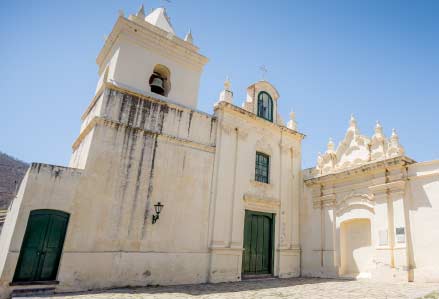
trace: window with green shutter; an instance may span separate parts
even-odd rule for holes
[[[257,152],[256,155],[255,176],[255,180],[261,182],[265,183],[269,183],[269,156],[263,153]]]

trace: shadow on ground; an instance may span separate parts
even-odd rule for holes
[[[218,283],[214,284],[210,283],[172,286],[157,286],[135,287],[128,286],[123,288],[108,289],[97,291],[92,291],[68,293],[59,293],[46,297],[58,297],[56,298],[68,297],[74,295],[85,295],[90,296],[94,294],[102,294],[110,291],[113,294],[143,294],[147,295],[162,294],[171,294],[176,293],[197,296],[213,294],[230,293],[263,290],[313,284],[321,284],[329,282],[338,282],[342,283],[351,280],[347,279],[334,279],[312,278],[289,278],[285,279],[273,278],[271,279],[259,279],[245,280],[238,282]]]

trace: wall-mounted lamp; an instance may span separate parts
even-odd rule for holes
[[[154,205],[155,210],[156,214],[157,215],[153,215],[152,220],[152,224],[155,224],[159,218],[159,215],[161,211],[164,206],[165,205],[162,205],[159,201],[158,203]]]

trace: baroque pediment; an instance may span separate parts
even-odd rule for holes
[[[316,168],[315,170],[317,174],[326,174],[336,172],[365,164],[369,162],[400,156],[404,154],[404,149],[399,143],[399,139],[394,128],[391,136],[389,140],[384,135],[381,124],[377,122],[374,135],[370,138],[361,134],[357,125],[357,122],[353,115],[351,117],[349,127],[344,138],[335,149],[332,139],[329,140],[326,152],[318,155]]]

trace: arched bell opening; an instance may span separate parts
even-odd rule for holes
[[[149,81],[150,91],[152,92],[166,97],[169,93],[171,88],[170,79],[170,75],[171,75],[169,70],[166,66],[159,64],[157,64],[154,68],[152,75],[150,76]]]

